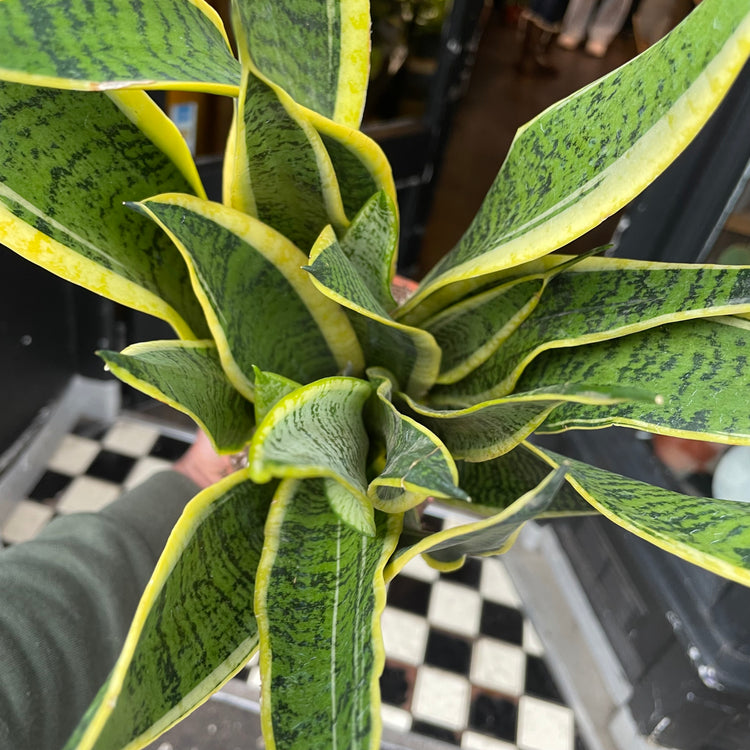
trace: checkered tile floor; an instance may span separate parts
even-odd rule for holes
[[[573,712],[565,705],[545,662],[543,648],[530,622],[524,617],[522,596],[516,591],[500,559],[469,560],[462,569],[450,574],[439,574],[417,558],[390,584],[387,607],[382,622],[387,659],[381,682],[384,725],[439,739],[466,750],[585,750],[576,732]],[[123,488],[133,487],[153,473],[166,468],[184,452],[188,442],[153,425],[125,415],[109,427],[83,420],[63,439],[40,479],[0,529],[3,542],[14,545],[32,537],[57,514],[97,510],[118,496]],[[258,680],[257,666],[251,665],[239,675],[252,684]],[[445,521],[435,518],[437,527]]]

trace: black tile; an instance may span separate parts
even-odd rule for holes
[[[427,722],[414,720],[412,724],[412,731],[418,734],[434,738],[453,745],[458,745],[458,740],[457,733],[451,730],[431,724]]]
[[[480,585],[481,573],[481,561],[475,558],[466,558],[462,567],[454,571],[441,573],[441,577],[454,582],[464,584],[473,588],[478,589]]]
[[[687,476],[684,481],[693,487],[697,495],[704,497],[711,497],[713,492],[713,475],[705,472],[699,472]]]
[[[430,630],[427,641],[425,656],[425,663],[450,671],[465,675],[469,675],[472,649],[471,644],[466,640],[434,630]]]
[[[80,419],[76,424],[71,431],[75,435],[93,440],[100,440],[105,434],[111,425],[96,420],[84,419]]]
[[[234,679],[237,679],[243,682],[247,682],[250,675],[250,668],[246,666],[242,668],[239,672],[235,674]]]
[[[480,632],[485,635],[511,643],[521,645],[523,640],[523,615],[519,610],[486,600],[483,602],[480,623]]]
[[[538,697],[561,703],[565,702],[544,660],[536,656],[531,655],[527,655],[525,686],[525,692]]]
[[[86,472],[87,475],[115,483],[122,483],[135,464],[137,459],[107,450],[102,450],[97,455],[89,467]]]
[[[409,685],[406,670],[390,665],[386,664],[380,679],[381,698],[383,702],[395,706],[403,706],[406,701],[409,689]]]
[[[395,607],[406,610],[421,616],[425,616],[428,610],[431,587],[429,583],[404,576],[398,576],[389,584],[388,595],[388,604]]]
[[[190,446],[189,442],[169,437],[162,435],[157,439],[148,455],[171,461],[175,461],[181,457]]]
[[[517,715],[517,705],[503,698],[495,697],[481,692],[472,700],[469,719],[469,727],[479,732],[490,735],[509,742],[514,743],[516,739]]]
[[[43,501],[53,499],[68,487],[72,481],[72,477],[54,471],[46,470],[40,479],[28,495],[31,500]]]
[[[424,530],[428,532],[435,533],[442,530],[444,522],[442,518],[433,515],[426,511],[422,516],[421,521],[421,525]]]

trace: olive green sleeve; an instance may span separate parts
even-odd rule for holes
[[[112,667],[121,648],[138,601],[170,532],[187,501],[199,490],[187,477],[171,471],[157,474],[98,513],[75,514],[54,519],[36,539],[0,552],[0,747],[18,750],[60,750]]]

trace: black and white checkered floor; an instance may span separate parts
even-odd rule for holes
[[[410,731],[447,742],[464,750],[583,750],[584,746],[576,731],[573,711],[566,706],[545,663],[543,648],[530,622],[523,615],[523,599],[515,589],[500,558],[470,560],[460,571],[442,575],[418,559],[409,564],[401,575],[391,583],[382,625],[387,659],[381,682],[384,724],[402,732]],[[6,545],[30,539],[56,515],[97,510],[156,471],[168,468],[187,448],[187,436],[125,414],[112,425],[81,421],[60,443],[41,478],[3,524],[0,533]],[[251,683],[257,680],[257,668],[252,664],[239,675]]]

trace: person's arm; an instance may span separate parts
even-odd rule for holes
[[[98,513],[74,514],[55,519],[36,539],[0,552],[0,747],[18,750],[60,750],[109,673],[122,647],[132,616],[170,532],[186,504],[202,486],[207,486],[231,471],[228,457],[217,457],[202,435],[175,467],[176,471],[160,472]]]

